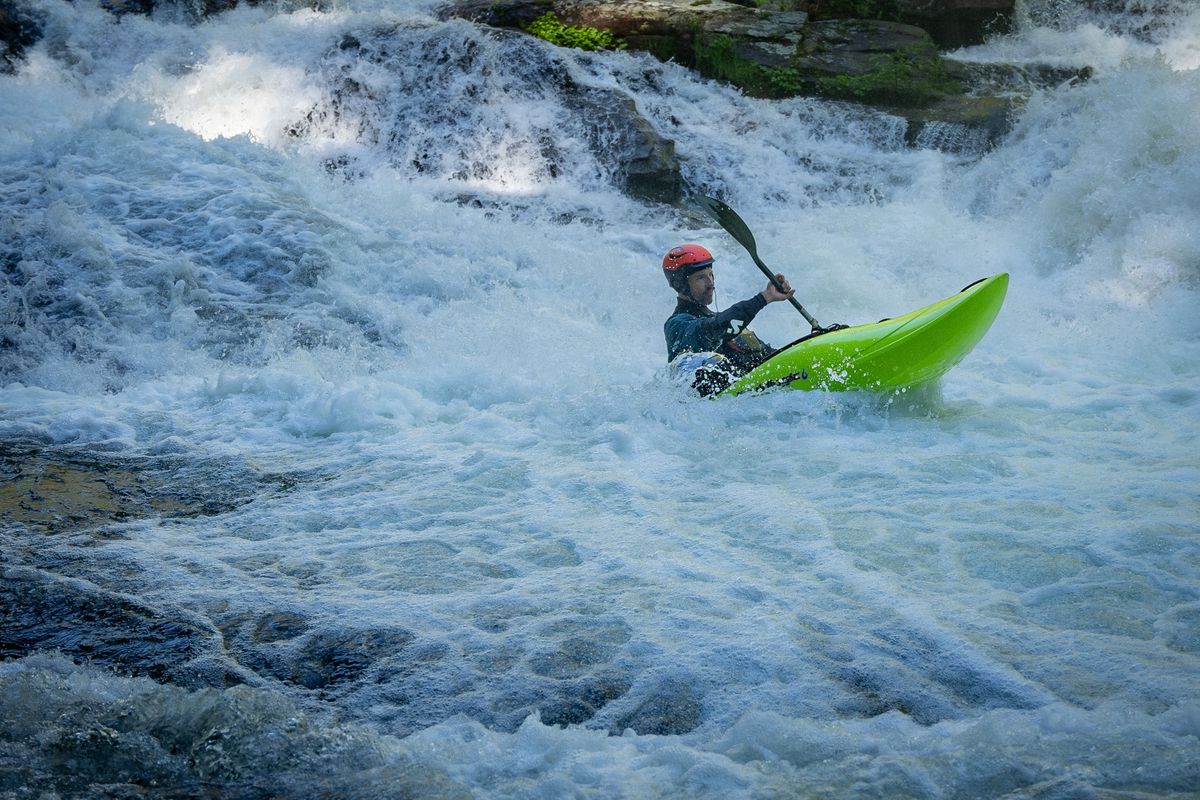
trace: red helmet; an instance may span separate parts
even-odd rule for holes
[[[714,259],[710,252],[704,247],[694,244],[685,244],[671,249],[663,258],[662,267],[668,283],[676,292],[686,293],[688,289],[688,277],[693,273],[713,265]]]

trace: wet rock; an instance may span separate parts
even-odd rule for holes
[[[518,27],[526,20],[551,10],[565,23],[608,30],[632,48],[691,67],[706,76],[730,82],[753,96],[772,98],[811,95],[868,104],[900,115],[912,122],[908,142],[965,149],[972,142],[985,149],[997,140],[996,130],[1008,124],[1008,115],[993,112],[996,105],[986,98],[949,102],[966,96],[971,87],[952,72],[938,50],[939,41],[925,29],[905,22],[925,18],[959,26],[959,37],[971,16],[987,17],[1011,11],[1012,0],[907,0],[877,4],[872,19],[827,18],[864,4],[777,2],[757,8],[716,0],[643,0],[639,2],[560,0],[552,3],[517,0],[484,4],[466,0],[443,10],[445,16],[459,16],[491,24]],[[949,130],[968,129],[964,135],[947,135]]]
[[[131,13],[140,14],[149,14],[157,9],[170,9],[175,10],[197,21],[235,8],[239,5],[255,6],[261,4],[262,0],[101,0],[101,7],[118,16]]]
[[[602,160],[612,160],[616,165],[616,174],[623,190],[632,197],[652,202],[673,203],[682,197],[682,179],[673,141],[658,134],[650,123],[637,110],[633,99],[614,90],[578,87],[575,92],[577,106],[588,121],[587,129],[588,141],[597,157]]]
[[[1068,67],[1044,64],[1009,64],[997,62],[976,62],[959,60],[948,56],[943,60],[950,75],[978,93],[1025,95],[1035,90],[1065,85],[1076,86],[1091,79],[1093,71],[1090,66]]]
[[[810,24],[793,61],[799,87],[807,93],[880,104],[927,105],[949,95],[961,94],[964,88],[949,75],[931,38],[922,28],[893,22],[857,20],[834,20]]]
[[[897,20],[919,26],[929,32],[940,48],[951,49],[982,43],[987,37],[1008,32],[1011,28],[1015,7],[1015,0],[890,0],[895,6]]]
[[[23,58],[25,50],[32,45],[41,37],[42,25],[29,8],[11,0],[0,0],[0,74],[13,73],[17,63]]]
[[[0,442],[0,523],[11,523],[39,533],[58,534],[90,529],[141,518],[179,518],[220,514],[246,502],[253,492],[272,486],[284,486],[293,479],[289,476],[264,476],[243,462],[169,456],[134,456],[97,452],[75,452]],[[124,534],[98,531],[96,535],[117,536]]]
[[[538,709],[541,720],[544,724],[563,726],[586,723],[608,704],[624,695],[629,690],[629,682],[618,676],[602,676],[589,678],[579,683],[564,687],[562,694],[541,704]]]
[[[758,0],[757,7],[766,10],[807,12],[815,19],[861,19],[899,22],[920,27],[927,31],[942,49],[951,49],[981,43],[989,36],[1006,32],[1010,29],[1015,9],[1015,0]]]
[[[692,731],[699,725],[702,714],[702,705],[691,682],[685,678],[675,677],[660,680],[650,688],[645,697],[631,710],[619,716],[610,727],[610,732],[617,736],[626,729],[631,729],[641,735],[681,735]]]
[[[66,579],[27,567],[8,567],[0,584],[0,659],[6,660],[46,651],[58,651],[80,661],[98,664],[117,672],[193,687],[225,687],[243,682],[243,678],[233,666],[225,667],[219,657],[223,649],[219,634],[200,619],[191,619],[184,613],[156,609],[81,580]]]
[[[461,18],[492,26],[504,28],[524,28],[545,13],[553,13],[555,8],[555,0],[515,0],[511,2],[495,2],[491,0],[462,0],[442,9],[440,13],[443,18]]]
[[[976,154],[990,149],[999,143],[1011,128],[1013,120],[1021,105],[1017,98],[998,96],[964,96],[945,97],[925,108],[897,108],[892,111],[907,120],[906,139],[913,146],[966,155]]]
[[[607,661],[613,653],[613,646],[587,637],[572,637],[561,642],[556,650],[536,655],[530,659],[531,669],[534,674],[554,678],[567,678],[576,677],[587,672],[596,665]]]
[[[156,0],[100,0],[100,6],[111,13],[118,16],[131,13],[142,14],[149,14],[157,6],[166,4]]]
[[[336,631],[314,635],[301,647],[297,659],[291,664],[287,674],[279,677],[310,689],[321,689],[354,680],[375,663],[395,656],[412,642],[415,637],[410,632],[398,629],[373,629],[360,631]]]
[[[534,96],[562,109],[557,128],[521,128],[515,133],[538,181],[554,181],[571,167],[576,156],[562,150],[560,129],[568,129],[586,144],[598,163],[607,167],[615,184],[632,197],[652,202],[676,202],[682,194],[682,179],[672,140],[660,135],[638,111],[632,98],[618,89],[583,85],[562,59],[524,36],[498,29],[489,33],[494,44],[482,45],[472,37],[455,43],[450,56],[443,34],[398,29],[361,31],[344,37],[325,57],[320,67],[330,87],[329,97],[287,128],[290,136],[301,138],[331,124],[355,126],[360,140],[382,146],[396,168],[468,182],[486,181],[497,177],[497,154],[476,146],[465,147],[455,142],[479,140],[478,131],[508,124],[497,120],[491,109],[514,95],[523,101]],[[395,55],[416,48],[426,50],[426,70],[407,70]],[[517,23],[523,14],[484,18]],[[354,171],[337,166],[339,158],[332,159],[333,169],[350,178]],[[380,67],[374,76],[361,70],[362,62]],[[428,102],[413,105],[411,97],[427,94]],[[464,16],[478,16],[473,7],[460,10]],[[495,61],[505,64],[505,74],[497,75]]]
[[[298,636],[308,628],[307,621],[303,616],[288,612],[275,612],[261,617],[256,624],[254,632],[254,640],[259,643],[269,643],[289,640]]]

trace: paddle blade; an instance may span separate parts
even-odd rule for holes
[[[757,260],[756,244],[752,233],[746,224],[735,211],[723,202],[711,197],[700,195],[693,195],[691,199],[692,204],[707,213]]]

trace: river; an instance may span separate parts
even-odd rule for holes
[[[436,3],[350,0],[321,8],[241,7],[196,25],[183,10],[116,16],[87,1],[33,0],[45,31],[14,75],[0,76],[0,444],[5,454],[0,795],[82,797],[1077,798],[1196,797],[1200,780],[1200,10],[1190,2],[1160,3],[1149,18],[1134,3],[1026,4],[1018,30],[961,56],[1094,67],[1091,81],[1036,91],[999,147],[975,156],[906,147],[896,118],[814,99],[760,101],[643,54],[574,52],[435,16]],[[981,345],[934,387],[890,397],[781,392],[712,401],[694,397],[667,374],[662,326],[674,303],[658,264],[667,248],[693,240],[715,251],[719,306],[759,292],[763,279],[732,238],[697,215],[625,197],[554,70],[584,86],[625,91],[656,130],[674,140],[689,189],[723,196],[753,228],[761,254],[821,322],[862,323],[912,310],[997,271],[1012,276],[1006,305]],[[762,339],[783,344],[807,330],[787,304],[772,304],[754,322]]]

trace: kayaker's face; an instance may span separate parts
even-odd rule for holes
[[[688,282],[689,294],[694,301],[706,306],[713,302],[715,285],[712,267],[707,267],[688,276]]]

